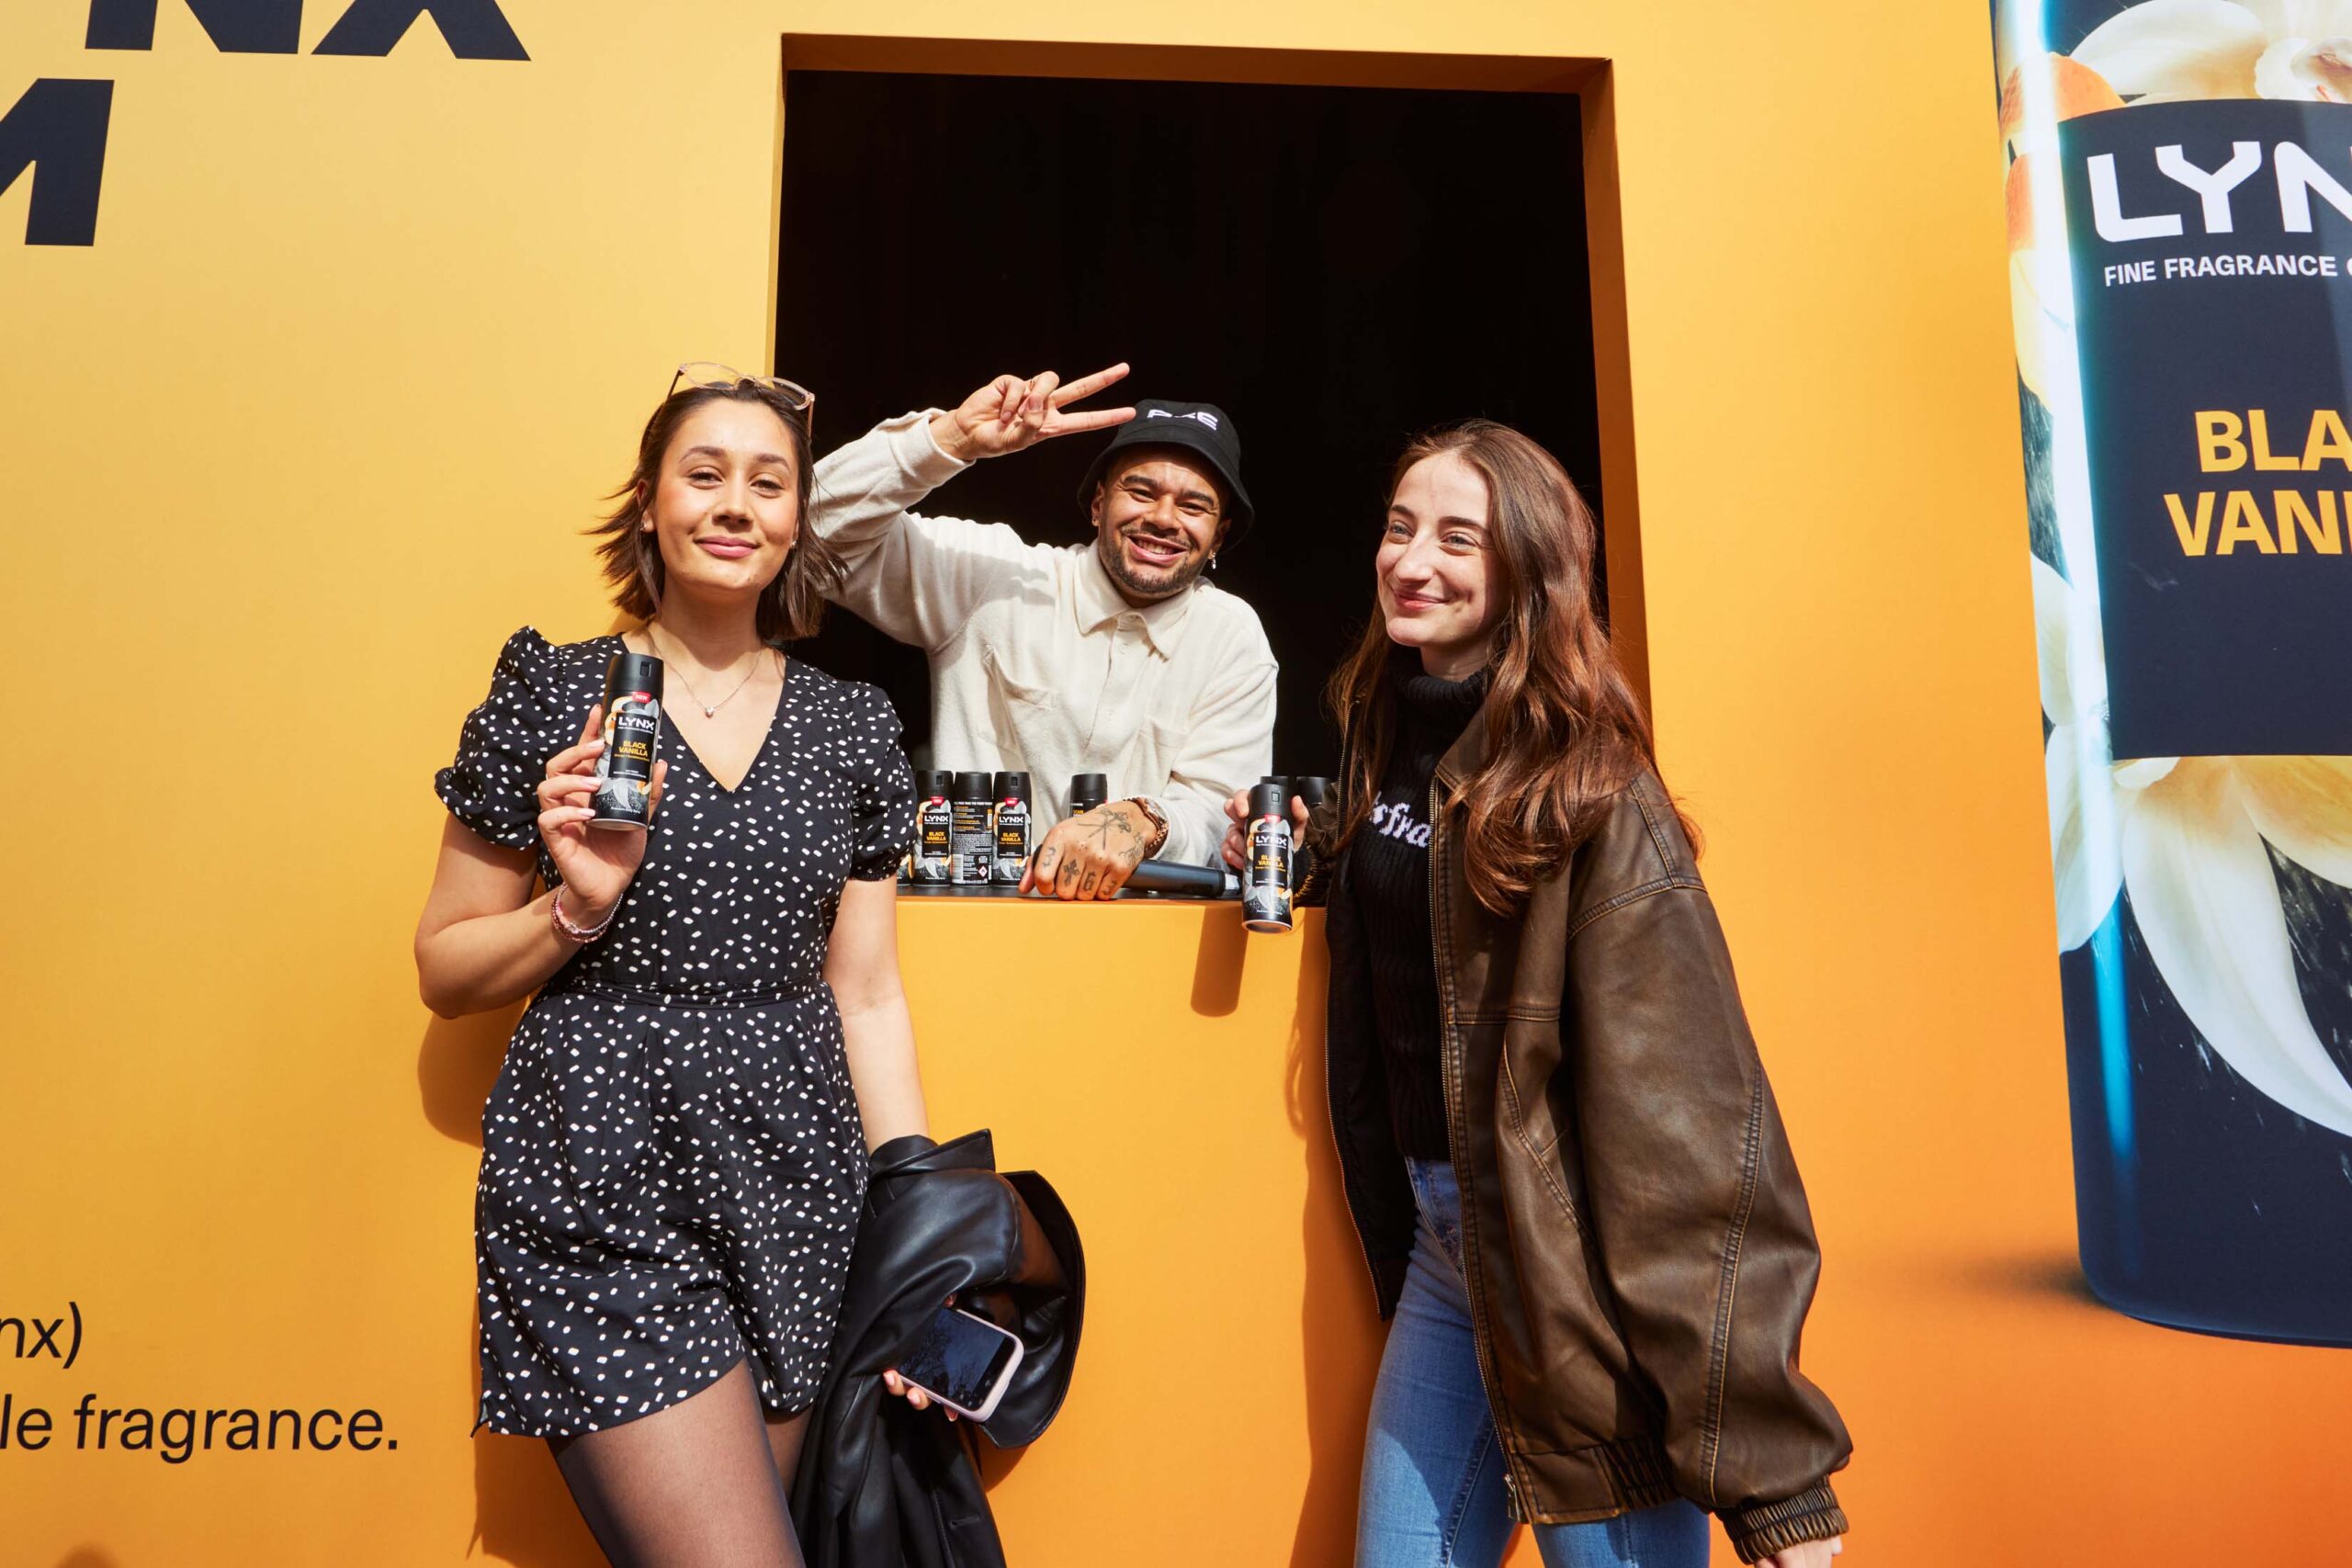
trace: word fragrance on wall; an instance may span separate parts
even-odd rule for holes
[[[0,121],[0,194],[31,170],[32,186],[24,243],[30,245],[88,246],[95,244],[115,84],[111,79],[45,76],[34,80]],[[352,0],[311,53],[384,58],[421,17],[430,17],[457,59],[526,61],[530,58],[495,0]],[[184,0],[219,52],[298,54],[303,0]],[[91,0],[85,45],[90,51],[152,51],[160,0]]]
[[[40,1390],[47,1372],[70,1371],[81,1360],[88,1324],[78,1301],[69,1301],[64,1314],[0,1313],[0,1377],[17,1386],[0,1386],[0,1467],[28,1461],[44,1464],[58,1453],[141,1454],[174,1466],[210,1454],[393,1453],[401,1445],[386,1432],[386,1417],[375,1407],[274,1405],[266,1401],[232,1406],[109,1404],[86,1386],[56,1401]]]

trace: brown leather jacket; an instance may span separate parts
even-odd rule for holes
[[[1430,853],[1443,1086],[1453,1162],[1464,1197],[1463,1251],[1479,1365],[1503,1453],[1512,1517],[1544,1524],[1603,1518],[1684,1495],[1719,1515],[1744,1562],[1848,1529],[1827,1476],[1847,1462],[1851,1443],[1836,1410],[1797,1368],[1800,1333],[1818,1274],[1818,1252],[1797,1169],[1738,998],[1725,943],[1679,821],[1657,780],[1645,774],[1516,919],[1496,918],[1469,893],[1458,812],[1441,808],[1454,784],[1482,765],[1486,724],[1474,720],[1435,771]],[[1395,1309],[1414,1231],[1414,1201],[1391,1131],[1347,860],[1328,854],[1340,817],[1329,801],[1310,824],[1304,903],[1327,902],[1331,969],[1327,1052],[1332,1125],[1350,1208],[1363,1241],[1384,1318]]]

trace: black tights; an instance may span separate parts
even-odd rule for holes
[[[808,1417],[765,1418],[747,1364],[740,1362],[709,1387],[661,1412],[594,1433],[548,1441],[576,1504],[614,1568],[801,1568],[802,1560],[789,1518],[786,1492]]]

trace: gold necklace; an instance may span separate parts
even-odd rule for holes
[[[745,687],[760,668],[756,654],[751,668],[735,688],[715,704],[706,703],[685,674],[681,661],[673,656],[669,656],[669,663],[697,705],[701,706],[707,717],[711,717]],[[646,628],[648,638],[660,652],[660,643],[653,626],[650,621]]]

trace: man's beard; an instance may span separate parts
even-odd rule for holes
[[[1193,555],[1173,566],[1146,577],[1137,574],[1127,558],[1121,536],[1106,535],[1097,539],[1097,554],[1106,572],[1123,591],[1140,599],[1154,600],[1169,598],[1191,586],[1207,568],[1207,552]],[[1180,541],[1180,547],[1190,548],[1190,541]]]

